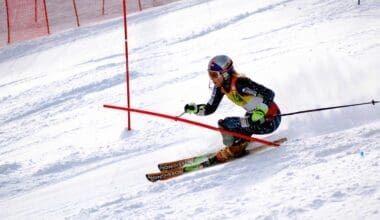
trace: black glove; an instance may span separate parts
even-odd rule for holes
[[[197,114],[199,112],[198,105],[194,103],[188,103],[190,104],[186,104],[184,107],[184,111],[187,113],[192,114]]]

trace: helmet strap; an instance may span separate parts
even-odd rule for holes
[[[226,80],[230,78],[230,74],[228,72],[224,72],[222,75],[225,81]]]

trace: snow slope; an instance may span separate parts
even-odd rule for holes
[[[127,113],[103,108],[103,104],[126,105],[124,72],[125,72],[122,19],[105,22],[37,40],[13,45],[0,50],[0,219],[222,219],[380,219],[380,107],[372,105],[285,117],[280,128],[272,135],[258,137],[272,139],[286,135],[290,140],[279,148],[165,182],[153,183],[146,181],[144,173],[156,170],[156,163],[221,149],[221,136],[213,131],[176,122],[132,113],[132,131],[125,131]],[[283,113],[313,108],[362,102],[380,98],[379,80],[380,28],[380,2],[376,0],[363,0],[359,7],[355,1],[303,0],[272,0],[264,1],[238,0],[185,0],[129,15],[129,34],[132,107],[174,115],[181,114],[184,104],[191,102],[204,103],[209,99],[208,77],[205,71],[209,59],[216,54],[227,54],[234,59],[236,69],[276,91],[276,100]],[[184,116],[189,119],[213,125],[221,118],[233,115],[243,115],[244,111],[234,106],[226,99],[215,114],[206,117]]]

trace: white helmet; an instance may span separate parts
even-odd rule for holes
[[[227,74],[230,75],[235,72],[234,71],[233,62],[231,58],[225,55],[217,55],[210,60],[208,66],[208,71],[211,72],[219,72],[217,73],[222,74],[225,76],[225,73],[229,73]]]

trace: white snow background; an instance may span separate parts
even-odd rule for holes
[[[281,126],[273,135],[255,137],[273,140],[277,137],[288,137],[289,141],[279,148],[163,182],[152,183],[146,180],[145,173],[157,170],[157,163],[214,151],[222,147],[220,135],[214,131],[160,118],[132,113],[132,131],[126,131],[126,112],[103,108],[103,104],[126,106],[125,64],[123,22],[119,18],[40,39],[8,46],[0,49],[0,219],[374,219],[380,219],[380,105],[370,105],[284,117]],[[208,101],[211,91],[208,86],[207,63],[216,54],[228,54],[233,60],[237,71],[274,90],[277,102],[283,113],[315,108],[380,100],[380,0],[362,0],[360,7],[355,0],[269,0],[263,1],[241,0],[184,0],[129,15],[128,22],[131,81],[131,107],[173,115],[182,113],[184,105],[189,102],[204,103]],[[225,97],[215,114],[205,117],[186,115],[182,117],[215,126],[220,118],[243,115],[244,110],[233,105]]]

